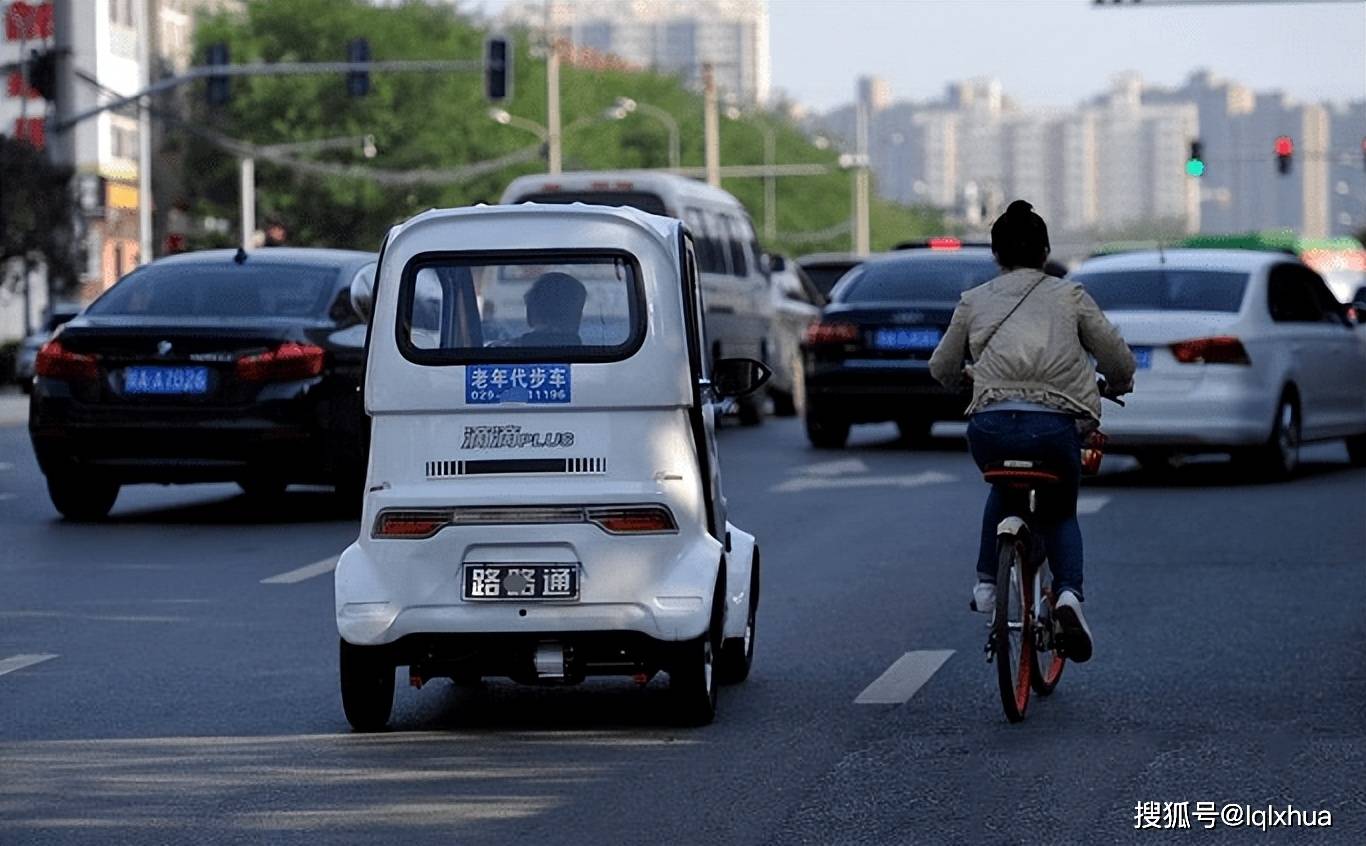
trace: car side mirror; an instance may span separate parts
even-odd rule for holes
[[[725,358],[717,361],[713,366],[712,383],[716,394],[722,398],[740,397],[756,391],[766,383],[771,375],[771,370],[760,361],[744,358]]]
[[[787,267],[786,258],[780,254],[769,254],[769,268],[771,272],[784,272]]]
[[[372,320],[375,277],[377,265],[372,263],[362,268],[353,276],[350,286],[350,299],[351,307],[360,320],[368,324]]]

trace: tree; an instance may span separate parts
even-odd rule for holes
[[[58,291],[69,290],[76,277],[75,225],[77,213],[71,189],[72,169],[53,165],[44,153],[26,141],[0,135],[0,268],[6,268],[16,260],[45,264],[51,288]],[[3,281],[18,292],[27,281],[27,275],[21,272],[16,278],[8,278]]]

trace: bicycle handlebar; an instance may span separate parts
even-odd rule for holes
[[[1109,383],[1103,378],[1097,378],[1097,387],[1102,398],[1110,401],[1121,407],[1126,406],[1126,403],[1120,398],[1120,394],[1111,394],[1109,391]]]

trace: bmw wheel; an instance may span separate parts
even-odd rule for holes
[[[119,494],[120,486],[117,482],[99,478],[82,478],[66,475],[51,475],[46,478],[49,495],[52,504],[66,519],[77,522],[86,522],[102,520],[107,516]]]

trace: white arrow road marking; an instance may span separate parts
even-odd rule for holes
[[[885,704],[900,705],[908,701],[955,652],[952,650],[909,651],[899,658],[877,679],[865,688],[855,700],[855,704]]]
[[[336,567],[339,556],[334,555],[303,567],[260,580],[262,584],[292,584],[332,572]]]
[[[1084,495],[1078,497],[1077,508],[1078,515],[1088,515],[1097,513],[1105,507],[1111,500],[1111,496],[1101,495]]]
[[[808,476],[790,479],[772,488],[773,493],[786,493],[817,489],[837,489],[886,486],[908,488],[956,481],[957,477],[937,471],[926,471],[921,473],[892,476],[859,476],[837,477]]]
[[[59,657],[57,654],[21,654],[0,660],[0,676]]]

